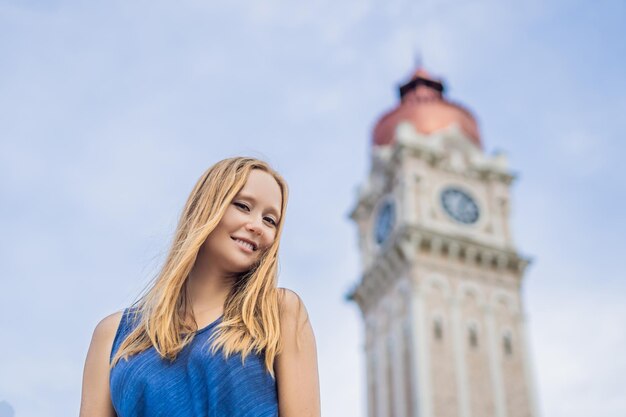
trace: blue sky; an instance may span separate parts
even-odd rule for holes
[[[63,1],[0,1],[0,230],[0,317],[0,400],[12,404],[17,416],[66,416],[78,413],[83,361],[93,328],[102,317],[129,304],[157,271],[187,194],[204,168],[225,157],[243,153],[268,159],[287,179],[292,191],[282,249],[281,285],[297,290],[307,305],[318,341],[323,412],[326,417],[365,415],[361,321],[356,306],[343,302],[343,296],[360,275],[355,230],[346,216],[355,201],[355,188],[367,175],[371,129],[377,118],[396,103],[396,87],[412,71],[417,50],[427,69],[447,80],[449,96],[472,109],[479,121],[486,152],[505,151],[520,179],[514,184],[513,229],[520,250],[534,259],[525,279],[524,293],[542,416],[623,416],[626,412],[626,356],[626,313],[623,251],[626,228],[622,205],[626,200],[626,176],[622,170],[626,106],[626,5],[620,1],[407,1],[231,2]]]

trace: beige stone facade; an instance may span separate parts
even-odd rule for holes
[[[514,179],[503,155],[488,156],[454,124],[429,134],[418,133],[411,124],[398,123],[393,143],[373,148],[371,173],[360,189],[357,203],[351,216],[358,226],[363,275],[349,295],[359,306],[364,318],[368,417],[536,417],[531,360],[526,348],[524,316],[520,294],[524,271],[529,261],[516,251],[509,225],[510,186]],[[449,207],[445,207],[446,192],[449,196]]]

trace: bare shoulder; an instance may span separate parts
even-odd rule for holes
[[[300,296],[294,291],[279,287],[280,330],[281,348],[277,355],[274,367],[276,375],[277,388],[279,401],[279,416],[284,417],[320,417],[320,399],[316,344],[314,333],[304,304]]]
[[[114,339],[123,314],[124,313],[120,311],[109,315],[102,319],[96,326],[94,330],[92,338],[92,342],[101,345],[112,345]]]
[[[279,288],[279,315],[281,331],[286,350],[292,346],[299,351],[303,343],[315,345],[314,334],[307,310],[300,296],[292,290],[284,288]]]
[[[112,333],[115,334],[120,323],[123,314],[122,310],[111,314],[103,318],[97,325],[95,329],[94,333],[104,334],[108,334]]]
[[[109,357],[115,336],[122,317],[122,312],[117,312],[107,316],[96,325],[88,351],[85,363],[83,375],[83,386],[81,399],[80,412],[80,417],[92,416],[111,417],[115,416],[115,412],[111,403],[109,391]]]
[[[292,290],[285,288],[278,288],[279,294],[279,305],[281,320],[288,320],[299,321],[308,319],[308,314],[304,303],[299,295]]]

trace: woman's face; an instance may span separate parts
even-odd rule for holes
[[[205,242],[202,249],[210,264],[225,273],[240,273],[249,270],[259,258],[264,249],[268,248],[274,241],[281,214],[282,193],[278,184],[272,175],[259,169],[252,169],[244,186],[229,205],[218,226],[214,229]]]

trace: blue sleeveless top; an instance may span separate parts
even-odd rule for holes
[[[209,325],[197,331],[192,341],[181,350],[173,362],[161,358],[153,347],[124,359],[120,359],[110,373],[110,393],[112,402],[118,417],[155,417],[159,416],[176,417],[278,417],[277,393],[275,380],[266,370],[263,357],[252,352],[247,356],[243,365],[239,352],[225,359],[220,348],[214,356],[209,353],[210,345],[207,341],[222,318],[222,316]],[[124,312],[113,343],[110,359],[114,357],[121,343],[138,322],[129,308]]]

